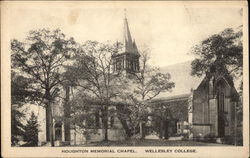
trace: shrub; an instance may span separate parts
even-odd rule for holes
[[[227,136],[224,138],[224,142],[222,143],[232,145],[242,146],[243,144],[243,140],[242,136],[237,136],[236,141],[234,136]]]
[[[201,133],[199,133],[195,138],[194,136],[194,140],[197,141],[203,141],[203,137]]]
[[[214,133],[210,133],[204,136],[204,142],[215,143],[216,141],[216,137]]]
[[[26,141],[26,144],[23,146],[38,146],[38,124],[37,117],[32,111],[30,119],[27,121],[27,125],[24,128],[25,132],[24,133],[24,141]]]

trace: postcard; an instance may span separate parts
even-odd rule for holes
[[[246,1],[64,1],[1,1],[1,140],[3,157],[235,157],[249,157],[249,94],[248,27],[248,6]]]

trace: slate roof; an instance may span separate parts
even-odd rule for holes
[[[175,84],[175,86],[172,90],[172,92],[164,92],[157,96],[157,98],[167,97],[176,96],[180,95],[187,94],[191,93],[191,89],[196,89],[201,82],[203,80],[204,76],[200,77],[200,78],[192,76],[191,75],[191,61],[186,61],[188,62],[184,62],[168,66],[162,67],[160,69],[161,72],[164,73],[170,73],[171,77],[171,82],[172,80]]]
[[[188,100],[189,97],[191,93],[186,93],[188,94],[183,94],[171,96],[166,97],[158,98],[152,100],[151,103],[159,103],[157,102],[164,103],[168,103],[172,102],[181,101]]]
[[[185,62],[179,63],[172,65],[159,68],[162,73],[166,73],[167,72],[171,74],[171,79],[174,83],[175,81],[175,86],[172,91],[173,92],[166,92],[162,93],[155,98],[154,100],[174,100],[182,98],[185,96],[189,95],[191,93],[191,89],[196,89],[201,83],[205,76],[205,75],[199,78],[200,77],[191,76],[191,62],[193,61],[189,61]],[[236,89],[237,90],[238,90],[241,79],[239,78],[234,81],[234,85]]]

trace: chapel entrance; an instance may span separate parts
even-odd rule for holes
[[[219,92],[217,95],[218,103],[218,107],[217,105],[218,109],[218,136],[220,137],[224,137],[225,135],[225,126],[224,111],[224,94],[223,92]]]
[[[167,139],[169,138],[169,121],[168,120],[164,120],[164,126],[165,124],[164,129],[164,138]]]
[[[59,122],[55,124],[55,140],[58,141],[62,141],[62,124],[63,123]]]
[[[164,139],[168,139],[169,137],[174,136],[177,132],[177,120],[173,119],[171,120],[163,120],[163,126],[161,128],[161,132],[160,137],[164,137]]]

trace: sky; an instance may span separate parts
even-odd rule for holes
[[[161,67],[187,61],[195,58],[190,52],[191,48],[202,40],[213,34],[219,33],[226,28],[235,28],[243,24],[242,15],[240,11],[240,7],[236,5],[232,6],[228,5],[195,5],[187,3],[180,3],[176,4],[163,2],[153,3],[148,2],[142,3],[122,2],[118,3],[114,2],[105,3],[95,2],[77,2],[73,3],[59,2],[47,2],[41,3],[30,2],[14,3],[9,3],[8,9],[4,10],[6,14],[3,18],[9,31],[8,35],[11,39],[15,38],[19,40],[23,40],[30,30],[42,28],[48,28],[53,29],[60,28],[67,37],[74,37],[76,41],[82,43],[87,40],[94,40],[102,42],[111,41],[111,42],[122,41],[124,10],[126,7],[126,15],[129,25],[131,34],[138,46],[148,46],[151,50],[152,64]]]

